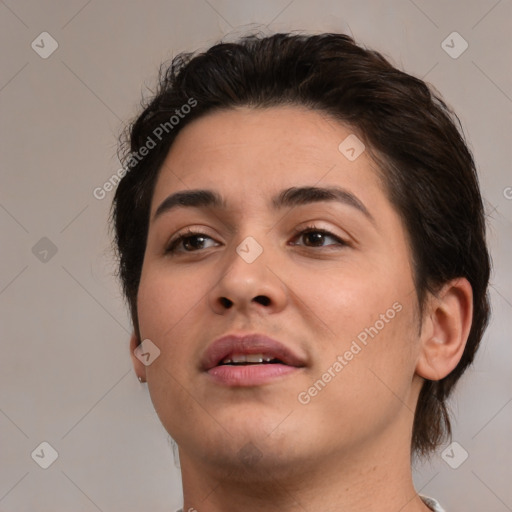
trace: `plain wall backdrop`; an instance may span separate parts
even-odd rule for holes
[[[489,241],[495,266],[490,288],[493,316],[474,367],[464,376],[450,405],[456,414],[453,439],[462,447],[450,458],[438,456],[414,469],[417,491],[437,498],[448,511],[512,511],[512,391],[510,334],[512,330],[512,172],[511,116],[512,110],[512,0],[389,0],[283,0],[254,2],[246,0],[121,1],[79,0],[66,1],[0,0],[0,139],[1,161],[0,213],[1,251],[0,284],[0,512],[88,511],[169,512],[181,506],[181,484],[168,436],[154,412],[146,386],[136,379],[129,356],[130,321],[115,277],[107,221],[113,191],[100,201],[92,193],[121,167],[116,155],[117,138],[125,123],[137,113],[141,96],[154,86],[159,65],[182,51],[203,50],[226,35],[234,36],[256,28],[266,31],[347,32],[359,42],[383,53],[398,67],[433,84],[459,115],[477,163],[489,221]],[[51,461],[53,448],[59,456],[46,470],[40,466]],[[456,467],[466,451],[468,459]]]

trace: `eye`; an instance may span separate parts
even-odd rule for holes
[[[165,254],[171,253],[184,252],[186,253],[195,252],[200,249],[205,249],[204,244],[207,239],[214,240],[206,234],[189,229],[187,231],[179,235],[178,237],[171,241],[165,251]]]
[[[297,238],[304,238],[305,244],[302,244],[308,247],[324,247],[332,245],[348,246],[349,244],[337,236],[327,230],[312,225],[301,229],[296,230]],[[327,237],[335,240],[335,244],[330,244],[324,245],[323,243]],[[294,243],[293,245],[303,245]]]
[[[201,232],[188,229],[185,232],[179,235],[173,240],[169,244],[165,251],[165,254],[173,254],[179,252],[189,253],[198,251],[209,247],[204,245],[208,239],[214,242],[210,247],[218,245],[211,237]],[[293,245],[302,245],[315,248],[324,247],[333,245],[344,246],[348,246],[349,244],[329,231],[312,225],[301,229],[295,230],[296,235],[293,239],[303,238],[305,242],[304,244],[293,243]],[[323,244],[328,237],[336,242],[329,244]]]

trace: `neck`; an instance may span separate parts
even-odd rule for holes
[[[403,435],[401,439],[380,439],[362,449],[337,450],[316,459],[296,461],[285,466],[264,455],[257,462],[250,464],[232,464],[201,460],[190,456],[180,449],[180,458],[183,484],[184,504],[183,512],[191,511],[204,512],[266,512],[274,510],[282,512],[294,512],[298,510],[321,511],[368,512],[378,510],[382,512],[425,512],[429,510],[414,490],[410,465],[410,450],[404,447]]]

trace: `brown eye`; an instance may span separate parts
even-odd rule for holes
[[[330,232],[324,229],[313,226],[310,226],[302,230],[298,231],[296,238],[302,238],[305,243],[303,244],[293,244],[296,245],[303,245],[307,247],[324,247],[332,245],[339,245],[344,246],[349,245],[337,236]],[[324,245],[325,240],[329,238],[335,240],[334,244],[330,244]]]
[[[207,239],[214,240],[204,233],[196,232],[189,230],[179,236],[174,240],[170,243],[165,252],[165,253],[188,252],[196,252],[201,249],[205,248],[204,245]]]

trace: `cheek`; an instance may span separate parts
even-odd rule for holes
[[[378,305],[363,302],[365,310],[351,314],[347,311],[339,315],[335,325],[330,325],[337,336],[319,352],[318,363],[315,367],[312,379],[302,391],[301,399],[311,401],[304,409],[304,421],[315,421],[319,428],[324,430],[326,436],[338,436],[342,431],[349,437],[371,436],[395,420],[400,414],[409,414],[405,407],[413,408],[410,399],[411,384],[415,365],[415,347],[412,303],[405,302],[408,296],[399,296],[399,301],[377,301]],[[384,314],[384,321],[379,317]],[[346,304],[351,305],[348,298]]]
[[[138,317],[142,336],[160,338],[171,330],[189,314],[205,295],[207,289],[205,283],[200,276],[191,275],[184,272],[171,272],[162,265],[154,265],[149,268],[143,268],[137,299]]]
[[[335,339],[343,339],[355,337],[358,333],[371,326],[379,320],[379,314],[384,314],[389,310],[388,317],[394,317],[396,312],[392,307],[403,295],[403,290],[407,288],[407,284],[401,282],[402,277],[391,273],[379,272],[378,266],[370,265],[366,269],[360,264],[357,268],[348,266],[337,268],[332,268],[324,272],[304,272],[301,276],[300,269],[295,269],[294,290],[309,308],[326,330],[326,336]]]
[[[188,374],[191,370],[190,361],[194,356],[194,344],[188,343],[192,340],[202,339],[204,326],[197,321],[198,311],[205,308],[205,300],[206,284],[189,276],[170,275],[162,268],[142,274],[137,300],[140,332],[142,339],[149,339],[160,349],[159,357],[147,368],[148,383],[150,379],[150,374],[168,390],[176,388],[172,381],[168,382],[167,371],[180,380],[189,378]]]
[[[137,299],[139,324],[142,338],[151,340],[160,349],[160,354],[146,369],[148,387],[154,407],[163,425],[173,436],[176,423],[172,418],[172,412],[178,410],[185,412],[192,407],[189,393],[185,384],[190,381],[194,368],[189,364],[194,356],[194,345],[188,342],[192,339],[201,339],[201,326],[197,321],[197,308],[204,307],[204,300],[207,283],[184,273],[171,273],[166,267],[155,265],[150,268],[143,269]],[[198,414],[196,410],[189,413]]]
[[[323,334],[318,336],[315,349],[317,364],[314,372],[320,376],[330,368],[339,356],[346,356],[348,371],[343,370],[344,378],[337,381],[348,379],[344,384],[359,389],[364,394],[369,382],[380,378],[391,386],[404,390],[414,370],[417,347],[417,337],[415,321],[415,295],[412,280],[407,273],[396,270],[384,272],[376,265],[365,270],[341,271],[335,269],[326,274],[305,275],[294,281],[303,283],[297,290],[311,312],[311,319]]]

